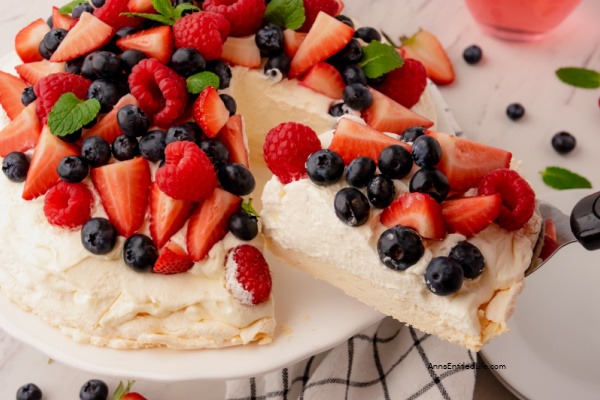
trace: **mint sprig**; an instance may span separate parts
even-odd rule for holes
[[[58,9],[59,13],[64,14],[71,14],[75,7],[81,4],[88,3],[88,0],[74,0],[66,4]]]
[[[218,76],[214,73],[209,71],[204,71],[193,75],[187,78],[186,83],[187,89],[189,93],[194,94],[198,94],[200,93],[209,86],[213,86],[214,88],[218,90],[220,85],[220,80]]]
[[[544,183],[552,188],[560,190],[584,188],[592,188],[591,182],[583,176],[563,168],[554,166],[550,166],[540,173]]]
[[[92,121],[99,113],[101,106],[99,101],[93,98],[84,101],[77,98],[71,91],[62,95],[52,108],[48,116],[48,125],[52,134],[56,136],[62,137],[77,131]]]
[[[558,78],[563,82],[569,85],[581,88],[592,89],[600,87],[600,73],[594,70],[584,68],[570,67],[565,67],[559,69],[555,72]]]
[[[293,30],[299,29],[304,23],[306,18],[304,4],[302,0],[272,0],[268,5],[265,12],[264,17],[265,20],[281,27],[284,27]]]
[[[362,48],[363,53],[362,58],[359,64],[362,68],[367,78],[377,78],[395,69],[402,67],[404,60],[398,51],[393,46],[377,41],[372,41],[367,45]]]
[[[257,218],[259,217],[259,213],[254,209],[252,205],[253,199],[249,197],[248,201],[244,201],[241,206],[242,210],[246,213]]]
[[[188,3],[183,3],[174,8],[170,0],[152,0],[152,5],[158,14],[150,13],[121,13],[121,15],[131,17],[139,17],[159,22],[163,24],[172,26],[176,21],[182,17],[185,12],[190,12],[200,11],[200,8]]]

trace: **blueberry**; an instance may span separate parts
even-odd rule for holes
[[[53,26],[53,20],[52,16],[50,16],[46,19],[46,23],[52,30]]]
[[[151,272],[158,257],[158,251],[154,243],[148,236],[141,234],[135,234],[126,239],[123,249],[123,255],[125,264],[137,272]]]
[[[378,160],[378,165],[380,170],[383,175],[391,179],[401,179],[410,173],[413,165],[413,160],[411,154],[407,149],[400,145],[391,145],[381,150]]]
[[[180,141],[188,141],[196,143],[197,139],[196,133],[194,129],[190,126],[186,125],[177,125],[170,127],[167,131],[165,139],[165,146],[173,142]]]
[[[49,60],[52,56],[53,53],[49,51],[46,47],[44,43],[44,41],[41,41],[38,46],[38,51],[39,53],[44,59]]]
[[[71,183],[75,183],[83,181],[87,176],[89,172],[89,167],[83,158],[78,156],[66,156],[61,159],[58,165],[57,170],[59,176],[63,181]]]
[[[204,133],[200,127],[196,122],[193,121],[183,122],[182,126],[187,128],[194,132],[194,133],[196,137],[196,142],[198,142],[204,138]]]
[[[371,27],[361,27],[356,30],[353,37],[362,39],[364,42],[369,43],[372,41],[381,41],[382,38],[380,33],[375,29]]]
[[[114,80],[117,76],[121,74],[122,68],[123,70],[121,59],[111,52],[107,51],[100,51],[95,54],[92,60],[92,69],[96,75],[101,78],[111,79]]]
[[[24,106],[27,106],[37,99],[37,97],[34,92],[33,87],[34,86],[27,86],[22,92],[21,97],[21,101]]]
[[[29,383],[24,385],[19,388],[16,394],[16,400],[42,400],[42,393],[39,387],[33,383]]]
[[[93,254],[102,255],[106,254],[112,251],[116,243],[117,239],[118,233],[114,225],[107,218],[92,218],[83,225],[81,232],[81,240],[84,248]]]
[[[409,185],[410,192],[419,192],[428,194],[432,197],[439,203],[443,201],[447,196],[449,192],[449,182],[447,178],[443,173],[436,169],[431,167],[425,167],[418,170],[411,179]]]
[[[439,296],[445,296],[456,292],[461,288],[464,277],[463,270],[460,264],[454,259],[447,257],[436,257],[431,260],[426,269],[424,277],[425,284],[430,291]]]
[[[335,103],[330,106],[328,113],[332,116],[337,118],[347,114],[347,110],[344,106],[344,102],[339,102],[341,103]]]
[[[574,136],[568,132],[562,131],[555,134],[552,138],[552,146],[558,153],[565,154],[571,152],[575,148],[576,144],[576,140]]]
[[[84,57],[80,57],[75,59],[67,61],[65,67],[65,71],[74,74],[79,75],[81,74],[82,66],[84,61]]]
[[[73,132],[59,137],[62,141],[69,143],[74,143],[78,141],[81,138],[82,134],[82,128],[78,130]]]
[[[384,231],[379,238],[377,246],[379,258],[386,267],[395,270],[405,270],[416,263],[424,255],[424,247],[420,235],[414,229],[407,227],[398,225]]]
[[[374,87],[376,87],[382,84],[385,80],[387,75],[385,74],[383,74],[376,78],[367,78],[367,82],[369,86]]]
[[[220,82],[219,89],[225,89],[229,87],[232,76],[232,73],[230,68],[227,64],[220,60],[214,60],[207,63],[207,70],[216,74],[219,78]]]
[[[279,54],[283,51],[284,43],[284,37],[282,29],[273,24],[267,24],[259,29],[255,36],[255,41],[257,46],[261,52],[261,55],[269,57]]]
[[[412,156],[416,165],[420,167],[433,167],[440,162],[442,155],[442,150],[441,146],[437,140],[431,136],[423,135],[415,139],[412,146]]]
[[[98,52],[93,52],[87,55],[86,55],[81,66],[80,72],[82,76],[88,79],[93,80],[97,78],[97,76],[92,66],[92,63],[93,59],[97,53]]]
[[[129,27],[123,27],[118,29],[115,33],[112,39],[116,42],[117,40],[133,34],[137,32],[139,30],[138,29],[132,26],[127,26]]]
[[[102,7],[105,3],[106,0],[91,0],[91,4],[95,7],[98,8]]]
[[[482,51],[480,47],[476,45],[472,45],[468,47],[463,51],[463,59],[469,64],[474,64],[478,63],[481,59],[483,54],[482,55]]]
[[[106,113],[112,110],[113,106],[117,103],[120,98],[120,92],[118,86],[114,83],[104,79],[96,79],[90,86],[88,92],[88,99],[94,98],[100,102],[101,107],[100,112],[102,113]]]
[[[368,199],[362,192],[355,188],[344,188],[336,193],[334,201],[334,207],[337,217],[343,222],[351,226],[359,226],[364,224],[368,219],[370,212],[370,207]]]
[[[523,106],[521,104],[517,103],[512,103],[507,107],[506,112],[507,116],[512,120],[517,120],[521,119],[524,115],[525,114],[525,110]]]
[[[368,87],[364,85],[359,83],[354,83],[346,86],[343,93],[343,99],[345,104],[349,107],[354,110],[360,111],[365,109],[371,106],[373,102],[373,98],[371,93]]]
[[[81,387],[79,395],[80,400],[106,400],[108,395],[108,386],[102,380],[92,379],[87,382]]]
[[[266,76],[274,80],[278,81],[286,77],[290,70],[291,60],[289,56],[285,53],[281,53],[281,54],[270,57],[265,64],[263,71]]]
[[[202,71],[206,68],[206,61],[202,55],[197,50],[190,48],[178,48],[173,54],[171,58],[171,67],[180,75],[184,77],[188,77]]]
[[[343,65],[355,64],[361,61],[362,55],[362,47],[359,41],[355,39],[353,39],[348,42],[349,43],[330,59],[333,64],[342,66]]]
[[[241,211],[233,214],[229,219],[228,225],[231,232],[237,239],[248,241],[254,239],[258,234],[258,223],[256,217],[245,212]]]
[[[218,169],[217,176],[220,184],[223,189],[235,195],[242,196],[250,194],[254,189],[256,184],[255,179],[251,172],[242,164],[227,164]]]
[[[311,154],[306,161],[306,171],[311,181],[317,185],[322,186],[326,186],[335,183],[340,179],[344,172],[344,162],[341,156],[337,153],[328,149],[322,149]]]
[[[124,134],[128,136],[135,137],[143,136],[147,133],[149,126],[149,121],[146,115],[142,110],[142,109],[135,105],[126,105],[117,111],[117,121]]]
[[[351,161],[346,170],[346,180],[349,185],[359,188],[365,187],[371,180],[374,177],[377,166],[375,162],[371,158],[366,156],[362,156],[355,159]]]
[[[128,49],[121,54],[121,58],[122,66],[125,71],[130,72],[134,66],[135,66],[141,61],[148,57],[142,52],[138,50]]]
[[[139,154],[139,148],[138,141],[134,138],[123,134],[116,137],[112,145],[112,151],[114,156],[117,160],[122,161],[128,160],[133,158]]]
[[[237,104],[234,98],[231,96],[227,94],[220,94],[219,96],[225,105],[228,111],[229,111],[229,115],[232,116],[236,114],[237,110]]]
[[[81,148],[81,156],[87,163],[91,167],[98,167],[107,164],[111,156],[111,148],[107,141],[98,136],[91,136],[83,141]]]
[[[85,125],[82,127],[85,129],[90,129],[95,126],[98,121],[97,117],[93,117],[95,118],[93,119]]]
[[[365,85],[367,85],[367,79],[362,68],[355,64],[351,64],[346,66],[342,69],[342,77],[344,81],[347,85],[351,84],[358,83]]]
[[[166,134],[164,131],[158,130],[152,130],[147,135],[143,136],[139,142],[139,146],[140,154],[147,159],[152,162],[157,162],[165,158],[165,153],[166,141],[165,143]]]
[[[465,241],[461,241],[452,248],[450,252],[449,257],[457,261],[462,267],[465,279],[473,279],[479,276],[483,272],[485,265],[485,260],[480,250],[476,246],[469,242]]]
[[[427,129],[423,126],[414,126],[409,128],[408,128],[402,132],[401,137],[400,137],[402,141],[407,142],[413,142],[419,137],[424,135]]]
[[[15,182],[24,182],[29,168],[30,164],[29,160],[25,154],[21,152],[10,152],[2,161],[2,170],[5,175],[10,181]]]
[[[201,141],[199,147],[204,151],[211,161],[217,172],[228,160],[229,156],[229,152],[226,146],[219,141],[215,139],[206,139]]]
[[[368,183],[367,188],[367,195],[372,205],[376,208],[385,208],[390,205],[395,195],[395,188],[392,180],[382,175],[377,175]]]
[[[87,3],[83,3],[76,6],[75,6],[71,14],[74,20],[75,19],[80,18],[83,13],[84,12],[93,13],[94,9],[91,4]]]
[[[337,15],[335,18],[347,25],[353,28],[354,28],[354,24],[352,20],[348,17],[344,15]]]
[[[64,29],[56,28],[58,29],[52,29],[44,35],[42,42],[46,50],[52,55],[57,49],[66,36],[68,31]]]

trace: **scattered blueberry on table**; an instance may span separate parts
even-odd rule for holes
[[[463,59],[469,64],[474,65],[472,64],[477,64],[482,58],[483,54],[482,50],[479,46],[475,45],[471,45],[464,50],[463,55]]]
[[[565,154],[571,152],[575,148],[576,144],[576,140],[574,136],[568,132],[564,131],[556,133],[553,137],[551,141],[552,146],[558,153]]]
[[[512,103],[507,107],[506,112],[507,115],[510,119],[515,121],[520,119],[524,116],[525,112],[525,108],[519,103]]]

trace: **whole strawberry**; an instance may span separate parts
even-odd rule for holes
[[[306,18],[304,23],[298,31],[304,32],[308,32],[312,26],[318,14],[318,13],[322,11],[331,16],[334,16],[338,14],[340,10],[340,6],[336,0],[303,0],[305,10],[305,14]]]
[[[376,87],[380,92],[393,99],[405,107],[410,108],[418,102],[427,84],[427,76],[426,71],[422,63],[414,59],[406,58],[402,67],[393,70],[387,74],[382,84]]]
[[[78,75],[66,72],[61,72],[49,75],[39,80],[34,86],[34,92],[38,100],[36,107],[36,112],[40,120],[44,123],[47,121],[47,117],[55,103],[64,93],[71,92],[80,99],[86,99],[88,90],[92,82]]]
[[[251,245],[246,244],[235,247],[231,250],[228,255],[225,267],[227,286],[235,298],[243,304],[248,305],[257,305],[267,300],[270,296],[272,286],[272,282],[269,267],[260,250]]]
[[[212,12],[221,14],[229,21],[231,28],[230,36],[244,36],[256,33],[261,26],[266,7],[265,0],[205,0],[203,4],[203,10],[207,12]]]
[[[222,51],[222,46],[230,32],[230,24],[224,16],[220,14],[211,12],[201,12],[189,14],[178,20],[173,26],[173,32],[176,48],[191,48],[195,49],[207,60],[212,60],[220,58]]]
[[[143,396],[136,392],[131,392],[131,388],[136,381],[128,381],[126,387],[121,381],[114,394],[112,399],[117,400],[148,400]]]

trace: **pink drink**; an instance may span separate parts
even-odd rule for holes
[[[553,29],[565,19],[580,2],[580,0],[466,0],[467,5],[473,17],[487,33],[500,38],[511,40],[532,40],[540,38],[545,33]]]

